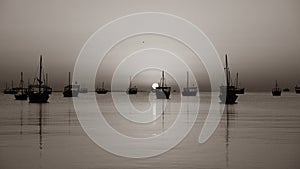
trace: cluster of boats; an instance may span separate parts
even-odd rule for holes
[[[290,90],[291,89],[287,88],[282,89],[278,87],[278,83],[276,79],[275,84],[275,86],[272,90],[272,95],[275,96],[281,96],[282,91],[285,92],[290,92]],[[300,86],[297,86],[296,84],[295,88],[295,92],[298,94],[300,94]]]
[[[52,88],[48,86],[48,77],[46,73],[46,79],[42,79],[42,74],[43,70],[42,63],[42,55],[40,56],[39,71],[39,76],[35,78],[33,84],[28,84],[27,89],[24,85],[23,76],[23,72],[21,72],[21,77],[19,87],[13,87],[13,81],[12,84],[12,89],[7,88],[7,83],[6,88],[3,92],[6,94],[14,94],[16,100],[26,100],[29,98],[29,103],[48,103],[49,96],[52,92]],[[245,88],[239,87],[238,72],[236,75],[235,84],[232,83],[228,62],[227,53],[225,56],[225,66],[226,84],[220,86],[220,93],[219,97],[222,103],[227,104],[235,104],[239,94],[245,94]],[[171,87],[167,85],[165,77],[165,73],[166,72],[162,71],[161,78],[159,84],[151,91],[156,93],[156,99],[169,99],[171,92]],[[71,74],[69,71],[69,81],[68,85],[64,87],[63,96],[66,97],[77,97],[81,93],[87,93],[89,89],[85,88],[81,88],[80,85],[75,82],[75,84],[71,84]],[[193,85],[191,88],[189,85],[189,72],[187,72],[187,80],[186,87],[183,88],[182,92],[182,96],[197,96],[198,88]],[[129,82],[129,86],[126,92],[129,95],[133,95],[138,93],[138,88],[132,85],[132,80],[130,76]],[[277,80],[274,89],[273,87],[272,91],[273,96],[281,96],[281,90],[278,86]],[[109,92],[105,87],[102,81],[102,85],[99,89],[98,86],[95,91],[98,94],[105,94]],[[296,93],[300,93],[300,86],[295,86]],[[285,89],[282,91],[290,91]]]

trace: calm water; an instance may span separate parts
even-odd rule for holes
[[[282,97],[275,98],[269,93],[248,93],[239,97],[238,104],[227,107],[223,115],[222,120],[212,137],[204,144],[198,144],[198,137],[208,111],[209,93],[201,93],[201,107],[195,124],[188,136],[178,145],[170,151],[155,157],[143,159],[132,159],[119,157],[105,151],[92,142],[80,126],[70,98],[63,98],[61,93],[55,93],[51,96],[48,104],[30,104],[26,101],[15,101],[12,95],[0,95],[0,169],[34,169],[38,168],[53,169],[86,169],[109,168],[203,168],[220,168],[253,169],[257,168],[288,169],[300,169],[300,96],[292,93],[283,93]],[[169,127],[177,116],[176,109],[180,102],[179,94],[173,94],[170,105],[165,112],[164,120],[160,119],[155,123],[137,130],[134,126],[125,126],[124,119],[120,118],[112,104],[110,94],[97,96],[100,107],[110,124],[116,129],[128,135],[139,137],[146,137],[160,132]],[[148,97],[144,94],[139,94],[130,98],[136,107],[148,105]]]

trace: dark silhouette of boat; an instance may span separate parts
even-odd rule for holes
[[[12,84],[11,89],[10,87],[9,89],[6,82],[6,87],[3,92],[5,94],[16,94],[18,91],[18,89],[13,87],[15,86],[13,84],[14,84],[12,80]]]
[[[66,97],[78,97],[78,96],[80,89],[80,85],[79,85],[75,83],[75,85],[72,85],[71,82],[71,74],[69,71],[69,80],[68,85],[64,87],[63,96]]]
[[[244,94],[245,92],[245,88],[239,88],[238,74],[237,72],[236,74],[236,81],[235,88],[236,94]]]
[[[3,91],[4,94],[10,94],[10,88],[9,90],[8,86],[6,81],[6,86],[4,90]]]
[[[187,72],[187,87],[183,88],[182,96],[196,96],[197,92],[197,87],[189,87],[189,72]],[[176,90],[173,91],[176,92]]]
[[[126,92],[127,94],[132,95],[133,94],[137,94],[138,90],[136,86],[132,87],[132,83],[131,78],[130,76],[130,82],[129,87]]]
[[[272,89],[272,95],[275,96],[281,96],[281,90],[278,86],[277,80],[276,79],[275,88]]]
[[[298,94],[300,94],[300,86],[297,86],[296,84],[295,88],[295,92]]]
[[[101,88],[97,88],[96,91],[97,94],[105,94],[109,91],[106,89],[105,90],[104,83],[105,82],[102,82],[102,87]]]
[[[286,92],[290,92],[290,89],[289,88],[285,88],[281,91]]]
[[[156,98],[159,99],[169,99],[171,90],[171,87],[167,87],[164,75],[164,71],[162,71],[162,75],[158,88],[157,86],[155,91],[156,93]]]
[[[27,100],[28,96],[28,92],[27,90],[29,89],[25,88],[24,88],[23,73],[24,72],[21,72],[21,76],[20,85],[18,89],[18,91],[15,95],[15,99],[18,100]]]
[[[222,85],[221,87],[220,85],[220,93],[219,97],[221,101],[221,103],[230,104],[235,104],[238,97],[236,94],[236,87],[232,85],[231,86],[231,81],[229,68],[228,66],[227,53],[225,56],[225,67],[226,81],[226,86]]]
[[[47,103],[49,98],[49,92],[47,86],[42,83],[44,83],[42,79],[42,55],[40,55],[39,75],[39,77],[37,78],[35,78],[33,85],[29,85],[28,90],[29,102],[32,103]],[[35,79],[38,83],[39,84],[35,84]]]

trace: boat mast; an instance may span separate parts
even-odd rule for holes
[[[189,89],[189,72],[187,70],[187,89]]]
[[[46,76],[45,85],[48,86],[48,73],[46,73]]]
[[[39,78],[38,82],[39,80],[39,93],[41,93],[41,89],[42,79],[41,81],[42,75],[42,55],[40,55],[40,67]]]
[[[69,71],[69,77],[68,84],[70,90],[71,88],[71,76],[70,78],[71,74]]]
[[[225,65],[226,79],[226,83],[228,87],[230,85],[229,74],[228,62],[227,57],[227,53],[225,56]]]
[[[164,78],[164,71],[162,71],[162,86],[163,88],[165,84],[164,83],[165,79]]]
[[[236,88],[238,88],[238,73],[237,71],[236,78]]]
[[[278,88],[278,84],[276,79],[276,90]]]
[[[20,82],[22,94],[23,94],[24,89],[23,91],[24,88],[23,85],[24,82],[23,79],[23,72],[21,72],[21,81]]]
[[[131,80],[131,75],[129,78],[130,82],[129,87],[130,89],[132,85]]]

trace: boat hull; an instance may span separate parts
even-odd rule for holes
[[[236,104],[236,101],[238,97],[236,94],[236,92],[234,86],[220,86],[220,93],[219,97],[221,101],[221,103],[226,104]]]
[[[298,94],[300,94],[300,87],[295,87],[295,92]]]
[[[272,93],[273,96],[281,96],[281,90],[273,90]]]
[[[108,91],[109,90],[103,89],[97,89],[96,92],[98,94],[106,94]]]
[[[137,94],[137,88],[130,88],[125,92],[130,95]]]
[[[63,96],[66,97],[78,97],[79,92],[77,91],[67,90],[63,92]]]
[[[169,99],[170,95],[171,87],[157,87],[155,91],[156,93],[156,98],[159,99]]]
[[[245,92],[245,88],[236,88],[235,90],[236,94],[244,94]]]
[[[17,94],[16,96],[15,94],[15,99],[18,100],[27,100],[28,96],[27,94]]]
[[[46,92],[42,93],[30,93],[29,96],[29,103],[48,103],[49,96],[50,95]]]

